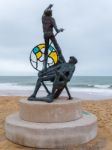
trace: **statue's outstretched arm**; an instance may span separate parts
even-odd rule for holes
[[[54,18],[52,18],[52,23],[54,28],[57,33],[62,32],[65,30],[62,28],[58,29],[57,25]]]
[[[51,4],[46,8],[47,10],[52,8],[53,6],[53,4]]]
[[[53,4],[50,4],[44,11],[44,15],[45,13],[45,12],[52,8],[53,6]]]
[[[53,26],[55,30],[57,33],[60,32],[60,31],[57,26],[54,18],[52,20]]]

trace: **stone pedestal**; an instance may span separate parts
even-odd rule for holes
[[[23,99],[21,100],[20,101],[20,118],[26,121],[32,122],[43,123],[56,123],[60,122],[60,123],[64,122],[73,121],[80,118],[82,116],[81,111],[80,102],[77,100],[56,100],[52,103],[38,102],[34,101],[30,101]]]
[[[24,99],[20,101],[20,112],[11,115],[6,118],[5,129],[7,138],[14,142],[15,143],[30,147],[41,148],[62,148],[71,145],[77,145],[85,143],[91,140],[96,137],[97,131],[97,117],[92,114],[88,112],[85,112],[81,111],[80,107],[80,103],[75,99],[71,100],[56,100],[52,103],[40,102],[30,102],[25,99]]]

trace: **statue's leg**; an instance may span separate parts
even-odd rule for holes
[[[53,102],[54,98],[54,94],[56,90],[55,83],[57,78],[55,74],[52,78],[54,81],[52,86],[52,90],[51,93],[48,93],[47,97],[49,100],[49,102]],[[51,77],[50,78],[51,80]]]
[[[49,44],[49,38],[48,37],[44,37],[45,41],[45,45],[44,58],[44,64],[43,62],[44,69],[48,69],[47,68],[48,54]]]
[[[27,99],[30,100],[35,98],[38,91],[41,85],[41,79],[38,79],[36,83],[36,84],[33,94]]]
[[[47,99],[48,97],[48,102],[53,102],[54,98],[54,94],[56,89],[55,88],[53,85],[52,91],[49,95],[48,93]]]
[[[54,93],[54,97],[55,99],[58,98],[64,89],[65,88],[67,92],[69,99],[70,101],[72,98],[72,97],[67,87],[67,86],[63,87],[60,89],[56,89],[58,90]]]
[[[52,92],[53,97],[54,99],[57,98],[58,98],[58,97],[61,93],[63,89],[64,88],[60,88],[59,82],[61,81],[59,81],[60,75],[56,75],[55,78],[53,85]]]
[[[58,98],[62,92],[64,88],[63,86],[61,89],[57,89],[57,90],[54,94],[54,99]]]
[[[54,45],[58,53],[59,57],[59,61],[65,62],[65,60],[62,54],[62,52],[60,46],[59,46],[57,41],[55,37],[54,36],[50,36],[52,37],[50,38]]]
[[[51,94],[44,82],[42,82],[42,86],[43,85],[45,89],[48,94]]]
[[[65,87],[67,93],[70,100],[72,99],[72,97],[68,89],[67,84]]]

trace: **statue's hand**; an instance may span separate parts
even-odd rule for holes
[[[49,6],[50,10],[53,6],[53,4],[50,4]]]
[[[65,30],[63,28],[59,28],[61,29],[58,29],[57,33],[62,32]]]
[[[59,31],[62,32],[65,30],[62,28],[60,28]]]

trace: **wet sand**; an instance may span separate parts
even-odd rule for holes
[[[88,143],[77,147],[70,147],[63,149],[66,150],[112,150],[112,99],[108,100],[96,101],[89,100],[87,101],[82,101],[82,109],[85,110],[89,111],[97,116],[98,120],[98,134],[96,138]],[[19,106],[18,103],[21,98],[20,96],[1,96],[0,99],[0,150],[40,150],[36,148],[29,148],[15,144],[8,140],[7,139],[5,136],[5,132],[4,127],[5,118],[10,114],[19,110]],[[57,150],[55,149],[54,149],[52,150]],[[41,150],[43,150],[42,148]]]

